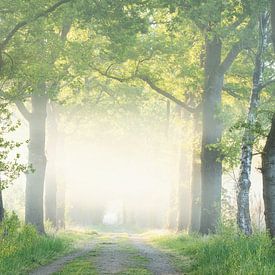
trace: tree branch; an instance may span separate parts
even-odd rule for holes
[[[32,18],[24,20],[16,24],[12,30],[8,33],[6,37],[0,44],[0,50],[6,49],[5,48],[13,37],[17,32],[28,24],[42,17],[45,17],[50,13],[54,11],[59,7],[64,4],[71,1],[72,0],[60,0],[47,9],[37,14]]]
[[[220,64],[219,69],[219,73],[224,74],[226,73],[238,55],[242,50],[243,48],[243,43],[241,43],[240,41],[238,42],[232,46],[231,50],[229,51],[227,55],[224,59],[222,63]]]
[[[112,75],[108,74],[108,72],[113,64],[112,64],[109,66],[108,67],[105,72],[103,72],[99,69],[93,67],[93,69],[103,76],[107,77],[108,78],[116,80],[120,82],[125,82],[134,78],[133,76],[128,77],[124,78],[119,77]]]
[[[139,62],[136,70],[135,71],[134,75],[126,78],[121,78],[116,76],[110,75],[108,73],[113,64],[110,65],[105,72],[103,72],[96,68],[92,68],[95,70],[105,77],[116,80],[120,82],[125,82],[135,78],[137,78],[143,81],[149,85],[151,89],[152,89],[163,96],[169,99],[183,108],[192,113],[195,113],[200,107],[200,105],[194,108],[190,106],[184,102],[180,100],[168,92],[165,91],[159,87],[150,79],[146,76],[139,74],[138,73],[138,66],[144,61],[148,59],[144,59]]]
[[[219,73],[224,74],[226,73],[236,58],[243,49],[247,46],[247,42],[242,39],[239,40],[239,41],[235,43],[229,51],[226,56],[222,62],[219,67]],[[251,20],[246,26],[243,32],[245,32],[249,29],[254,26],[254,22]]]
[[[243,99],[242,97],[233,90],[231,89],[227,86],[223,86],[223,91],[224,91],[231,96],[235,98],[240,100]]]
[[[142,80],[147,83],[150,87],[152,89],[163,96],[169,99],[175,103],[182,107],[188,111],[192,113],[196,112],[196,108],[191,107],[184,102],[178,99],[171,94],[165,91],[153,83],[151,79],[150,79],[146,76],[141,75],[137,75],[136,77]]]
[[[259,87],[262,89],[263,89],[272,84],[275,83],[275,78],[273,78],[268,80]]]
[[[16,104],[17,108],[26,120],[29,121],[31,118],[32,113],[28,111],[26,107],[22,101],[16,100],[14,103]]]

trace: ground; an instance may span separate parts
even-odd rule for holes
[[[31,273],[33,275],[41,275],[53,274],[57,275],[76,274],[142,274],[183,274],[178,272],[177,272],[171,261],[169,254],[150,244],[145,236],[141,234],[115,233],[104,233],[96,235],[91,235],[90,240],[87,240],[78,247],[76,251],[66,256],[60,258],[45,266],[42,266]]]

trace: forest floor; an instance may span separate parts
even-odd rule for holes
[[[152,274],[183,274],[178,272],[177,272],[172,263],[171,255],[152,245],[147,237],[141,234],[115,233],[104,233],[96,235],[91,235],[91,238],[78,246],[77,250],[66,256],[64,256],[47,265],[42,266],[31,273],[33,275],[42,275],[53,274],[57,275],[76,274],[139,274],[143,275]]]

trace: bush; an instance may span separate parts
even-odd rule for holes
[[[29,225],[22,225],[16,215],[13,213],[10,215],[6,215],[4,220],[0,227],[0,274],[23,274],[29,270],[52,259],[68,250],[69,246],[68,242],[61,238],[52,236],[50,237],[43,235],[39,235],[33,226]]]
[[[162,246],[170,249],[177,254],[185,257],[187,256],[191,258],[191,265],[189,260],[189,266],[184,266],[183,263],[178,262],[179,265],[184,272],[188,271],[195,274],[258,274],[275,274],[275,267],[274,248],[271,241],[265,233],[257,233],[250,237],[239,234],[231,228],[225,228],[217,234],[204,237],[198,236],[176,235],[157,239],[156,242]]]

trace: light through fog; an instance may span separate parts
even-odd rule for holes
[[[71,111],[69,107],[60,107],[61,113],[59,117],[59,134],[56,138],[57,143],[56,162],[58,189],[57,196],[62,197],[65,193],[66,201],[66,218],[68,226],[88,226],[100,224],[111,225],[118,225],[127,224],[131,226],[162,228],[166,227],[171,193],[178,180],[179,174],[178,162],[180,145],[179,140],[182,128],[178,120],[170,125],[173,137],[166,136],[167,121],[162,117],[158,120],[157,115],[153,116],[130,110],[126,117],[113,114],[86,114],[80,111],[84,119],[79,121],[77,117],[72,118],[66,114]],[[20,198],[23,204],[25,181],[25,177],[21,177],[17,183],[7,191],[6,197],[15,192]],[[17,140],[28,140],[28,125],[25,122],[17,132]],[[27,145],[24,145],[21,152],[23,159],[27,160]],[[48,149],[47,154],[47,166],[51,166],[52,157]],[[10,201],[6,207],[13,208],[19,207]],[[165,119],[165,101],[162,110]],[[47,142],[48,148],[51,142],[48,135]],[[22,206],[19,211],[23,217]],[[17,112],[16,116],[23,120]],[[13,192],[15,186],[17,186],[17,191]],[[89,119],[84,118],[91,115]]]
[[[88,227],[94,225],[101,225],[134,226],[146,228],[166,228],[170,209],[177,204],[177,186],[183,169],[179,167],[180,153],[183,149],[184,165],[191,165],[191,146],[193,139],[190,125],[176,115],[170,117],[169,127],[170,135],[167,135],[167,122],[163,117],[161,123],[155,116],[151,116],[141,113],[132,112],[126,117],[107,115],[97,114],[80,122],[77,117],[73,119],[66,114],[66,108],[62,108],[59,135],[57,141],[56,163],[58,188],[58,204],[61,197],[65,197],[67,226]],[[14,210],[23,218],[25,177],[21,176],[13,186],[4,191],[7,198],[6,208]],[[252,210],[252,218],[256,219],[256,223],[263,223],[263,217],[253,217],[253,208],[257,214],[257,207],[262,207],[261,194],[261,179],[259,171],[253,168],[253,178],[251,196],[253,197]],[[230,196],[230,203],[235,206],[235,180],[230,176],[225,174],[223,182],[225,189]],[[189,219],[190,211],[190,173],[182,176],[186,181],[187,187],[185,196],[186,204],[186,219]],[[17,112],[14,116],[20,118],[23,122],[16,135],[16,139],[23,141],[28,139],[28,132],[27,125]],[[23,159],[27,160],[27,145],[24,145],[21,152]],[[52,158],[47,151],[48,165],[52,162]],[[165,103],[162,110],[165,118]]]

